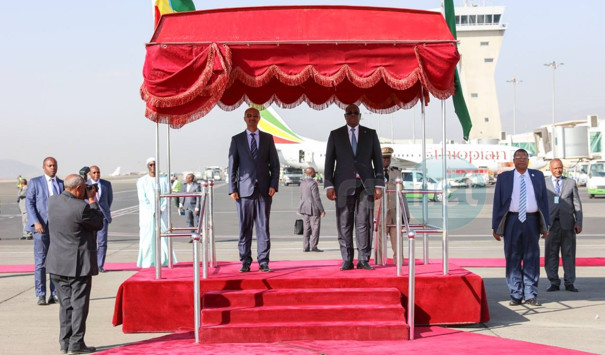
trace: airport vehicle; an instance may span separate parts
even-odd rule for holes
[[[204,174],[204,179],[209,180],[211,179],[217,181],[223,180],[222,173],[222,169],[219,167],[209,167],[205,169]]]
[[[605,160],[596,160],[590,162],[588,166],[588,175],[586,185],[588,193],[590,198],[594,198],[596,196],[600,196],[605,195]]]
[[[576,164],[576,165],[569,169],[567,169],[568,174],[570,178],[573,178],[578,186],[586,186],[587,181],[588,177],[588,167],[589,163],[587,162],[581,162]]]
[[[289,186],[291,184],[295,184],[300,186],[301,180],[302,180],[304,176],[303,171],[301,168],[289,167],[284,167],[283,170],[282,177],[282,181],[285,186]]]
[[[403,187],[407,198],[422,198],[423,194],[416,191],[422,190],[423,180],[424,176],[422,172],[417,170],[403,170],[401,171],[403,182]],[[427,190],[432,191],[442,191],[442,181],[438,181],[430,176],[426,176],[427,184]],[[443,193],[429,193],[427,198],[433,201],[443,201]],[[448,187],[448,199],[451,194],[451,192]]]

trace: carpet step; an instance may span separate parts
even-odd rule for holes
[[[340,305],[344,303],[361,305],[366,304],[400,304],[401,295],[400,291],[394,288],[307,288],[305,289],[298,289],[226,290],[205,292],[203,295],[203,308],[216,307],[246,307],[292,305]]]
[[[210,308],[204,308],[202,311],[202,325],[212,325],[246,323],[267,322],[277,323],[282,322],[316,322],[336,320],[353,322],[358,321],[396,321],[405,322],[404,309],[400,304],[384,305],[328,305],[279,306],[245,307]]]
[[[375,321],[349,322],[334,321],[330,322],[320,322],[254,323],[230,324],[209,326],[203,325],[200,334],[202,343],[228,343],[263,342],[273,342],[289,340],[351,340],[366,341],[389,340],[409,340],[409,326],[401,321]]]

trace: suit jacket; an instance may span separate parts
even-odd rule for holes
[[[492,219],[492,229],[499,235],[504,235],[504,223],[510,207],[514,182],[514,169],[502,173],[498,175],[494,196]],[[532,169],[527,169],[532,183],[540,217],[540,234],[546,233],[551,224],[550,215],[548,208],[548,198],[544,176],[542,172]]]
[[[101,195],[98,202],[100,209],[108,223],[112,223],[111,211],[111,207],[113,200],[113,194],[111,182],[100,178],[98,184],[101,185]]]
[[[50,196],[48,203],[49,218],[48,222],[50,238],[50,243],[46,260],[47,271],[51,274],[72,277],[79,277],[98,274],[97,255],[97,246],[95,232],[103,228],[104,217],[97,203],[88,204],[83,200],[78,199],[67,190],[58,195]]]
[[[354,182],[358,173],[368,194],[373,194],[375,186],[384,186],[384,177],[382,155],[379,141],[375,130],[359,125],[359,130],[357,150],[357,155],[354,156],[349,137],[348,127],[346,125],[331,132],[327,144],[325,160],[324,177],[324,187],[335,187],[338,196],[340,196],[340,186],[346,181],[350,181]],[[351,186],[343,186],[347,189]]]
[[[298,209],[298,213],[307,215],[311,215],[315,216],[320,215],[324,212],[324,210],[319,194],[319,190],[316,181],[312,179],[306,178],[301,181],[300,187],[300,191],[301,201]]]
[[[182,203],[183,206],[185,210],[191,210],[200,209],[200,197],[184,197]],[[200,192],[200,186],[197,182],[193,181],[189,192]],[[187,183],[183,184],[182,185],[182,191],[180,192],[187,192]]]
[[[560,223],[562,229],[571,230],[575,225],[582,226],[583,219],[582,206],[580,199],[577,186],[575,180],[564,177],[561,177],[560,188],[559,201],[558,205],[554,203],[556,192],[555,188],[550,177],[545,177],[545,184],[547,188],[548,202],[550,214],[550,220],[553,221],[558,216]]]
[[[31,232],[35,232],[34,225],[37,222],[41,223],[45,231],[48,232],[48,227],[47,223],[48,219],[48,212],[47,203],[49,196],[48,186],[45,175],[43,175],[31,179],[28,184],[26,199],[26,208],[28,216],[27,229]],[[59,192],[64,191],[64,181],[55,176],[58,186],[59,184]]]
[[[247,133],[245,131],[232,137],[229,152],[229,164],[228,168],[229,178],[229,186],[228,193],[231,194],[237,192],[240,197],[247,197],[253,195],[255,183],[258,183],[258,191],[263,195],[268,196],[269,188],[272,187],[277,191],[278,190],[280,165],[272,135],[258,130],[259,135],[258,139],[258,156],[256,160],[253,159],[248,142]]]

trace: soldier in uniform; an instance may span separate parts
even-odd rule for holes
[[[395,179],[402,178],[400,170],[396,167],[390,166],[393,150],[390,146],[381,148],[383,161],[385,181],[385,187],[387,191],[396,191]],[[387,199],[387,205],[386,222],[387,226],[396,224],[396,196],[394,192],[385,192],[382,197]],[[382,240],[381,236],[382,230],[382,216],[378,215],[383,203],[375,203],[374,210],[375,220],[379,220],[377,238],[377,247],[382,249]],[[386,227],[386,232],[390,237],[391,245],[393,252],[393,261],[396,261],[397,234],[395,225],[390,227]],[[403,199],[409,220],[410,216],[407,200],[404,193]]]

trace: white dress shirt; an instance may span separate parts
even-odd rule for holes
[[[49,196],[51,196],[55,194],[54,192],[53,185],[54,184],[56,188],[56,190],[60,192],[60,188],[56,179],[56,176],[53,178],[45,174],[45,178],[47,183],[48,193],[49,191]]]
[[[531,179],[529,175],[531,173],[527,170],[523,175],[526,185],[526,213],[534,213],[538,211],[537,201],[535,195],[533,185]],[[515,168],[514,173],[514,182],[509,211],[514,212],[519,212],[520,186],[521,175]]]

